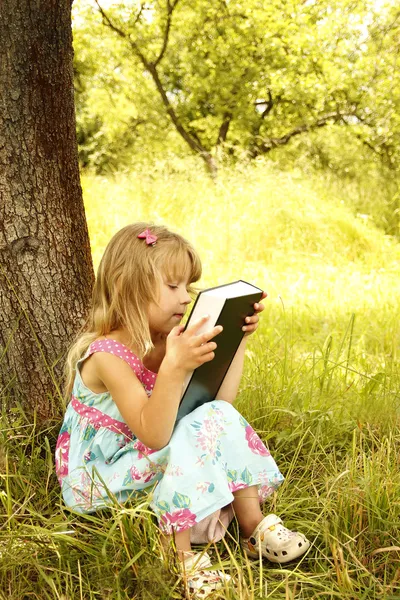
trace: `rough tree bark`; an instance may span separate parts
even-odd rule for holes
[[[57,387],[61,381],[62,363],[67,347],[85,318],[93,283],[93,268],[79,176],[75,124],[72,63],[71,0],[2,0],[0,6],[0,336],[0,399],[3,405],[18,400],[30,409],[35,408],[42,419],[56,414],[60,396]]]

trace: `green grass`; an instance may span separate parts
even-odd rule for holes
[[[286,480],[264,510],[278,512],[289,526],[305,532],[314,544],[309,554],[297,565],[285,568],[247,561],[237,548],[238,532],[234,522],[226,539],[211,549],[215,560],[228,570],[240,573],[238,591],[220,595],[225,598],[287,600],[320,598],[324,600],[397,599],[400,594],[400,431],[399,424],[400,390],[399,365],[400,311],[398,269],[400,246],[365,219],[357,217],[341,196],[296,173],[282,173],[260,165],[241,171],[222,173],[217,185],[183,162],[172,172],[159,165],[150,173],[135,173],[108,179],[85,176],[83,184],[94,259],[96,265],[111,234],[129,222],[148,219],[167,224],[194,242],[204,261],[204,287],[243,277],[263,287],[269,294],[259,330],[249,344],[248,357],[237,406],[268,444]],[[180,597],[174,574],[162,562],[158,530],[145,501],[88,517],[74,515],[63,507],[54,473],[53,454],[59,423],[33,424],[17,407],[12,414],[3,414],[0,435],[0,599],[117,600]]]

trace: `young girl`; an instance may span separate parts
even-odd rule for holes
[[[117,501],[123,503],[146,489],[150,495],[150,505],[167,540],[173,535],[185,581],[189,589],[202,598],[231,579],[222,571],[210,571],[211,563],[208,553],[191,553],[191,544],[220,540],[235,513],[241,530],[241,545],[248,556],[257,558],[261,555],[276,563],[284,563],[299,557],[309,548],[309,541],[301,534],[287,530],[276,515],[263,516],[259,505],[282,483],[283,478],[269,452],[253,429],[233,406],[242,373],[247,337],[256,330],[263,304],[254,304],[255,314],[243,324],[244,338],[214,401],[203,405],[176,423],[176,417],[185,376],[200,365],[213,359],[221,327],[212,327],[207,334],[197,335],[197,330],[205,323],[207,316],[186,330],[180,323],[191,301],[191,285],[201,277],[200,259],[194,249],[185,239],[163,227],[138,222],[124,228],[111,239],[100,263],[89,316],[84,330],[70,350],[67,362],[67,394],[70,401],[58,439],[56,451],[56,469],[65,503],[76,511],[91,512]]]

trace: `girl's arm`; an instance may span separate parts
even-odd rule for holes
[[[92,355],[89,360],[93,360],[97,375],[110,393],[124,420],[135,436],[145,445],[155,450],[163,448],[169,441],[174,428],[185,376],[200,365],[213,359],[216,345],[212,340],[223,329],[219,325],[204,334],[196,335],[197,331],[209,317],[204,317],[184,332],[184,326],[176,326],[167,337],[167,352],[161,364],[151,396],[148,398],[146,393],[131,367],[117,356],[99,352]]]
[[[110,393],[121,415],[131,431],[146,446],[155,450],[160,449],[167,444],[172,432],[176,418],[185,372],[170,368],[165,360],[161,365],[151,396],[148,398],[142,384],[136,376],[131,367],[117,356],[99,352],[92,355],[91,360],[94,360],[94,364],[97,374]]]
[[[216,395],[216,399],[226,401],[232,404],[236,398],[240,382],[242,376],[245,354],[245,350],[247,343],[247,337],[243,337],[235,356],[221,385]]]

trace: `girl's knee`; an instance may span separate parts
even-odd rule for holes
[[[217,399],[212,402],[212,405],[216,405],[215,408],[216,413],[218,413],[218,411],[222,411],[225,414],[230,414],[230,415],[234,414],[240,416],[240,414],[234,406],[230,403],[224,400],[218,399]]]

